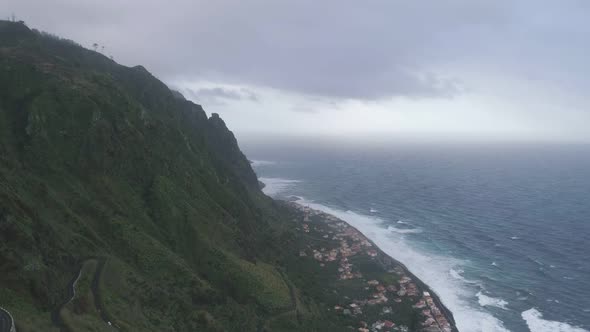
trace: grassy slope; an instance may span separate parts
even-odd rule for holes
[[[86,290],[52,321],[51,314],[67,297],[67,285],[88,259],[97,257],[105,261],[98,286],[106,315],[124,331],[255,330],[281,314],[284,328],[310,329],[320,315],[311,299],[301,297],[283,272],[281,263],[294,249],[289,246],[291,235],[281,220],[281,212],[259,192],[256,177],[224,122],[216,116],[208,118],[201,107],[178,97],[142,67],[124,67],[95,52],[66,41],[30,30],[22,24],[0,21],[0,277],[2,305],[11,309],[20,331],[55,330],[55,323],[93,326],[100,323],[89,300],[94,297]],[[301,317],[294,315],[296,303]],[[84,265],[83,272],[96,268]]]
[[[129,68],[70,42],[29,29],[23,24],[0,21],[0,305],[13,313],[19,331],[110,331],[105,319],[122,331],[340,331],[359,327],[358,317],[347,317],[334,311],[334,306],[367,296],[366,279],[339,282],[336,262],[322,267],[312,257],[299,257],[300,249],[336,244],[318,234],[297,232],[302,217],[300,213],[261,194],[255,175],[232,134],[218,116],[207,116],[201,107],[181,98],[140,66]],[[416,328],[419,316],[408,301],[394,306],[396,322]],[[387,283],[396,282],[373,261],[353,258],[366,276]],[[75,298],[70,302],[71,282],[81,273]],[[375,308],[366,310],[367,317],[374,320],[384,317]]]

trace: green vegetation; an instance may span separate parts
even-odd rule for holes
[[[231,132],[215,113],[209,118],[200,106],[184,99],[140,66],[130,68],[118,64],[97,52],[83,48],[76,43],[30,29],[22,23],[0,21],[0,286],[0,305],[10,310],[20,331],[111,331],[115,327],[121,331],[251,331],[262,330],[339,331],[350,323],[329,310],[336,299],[326,291],[334,288],[335,265],[322,269],[312,260],[299,257],[299,250],[309,239],[294,230],[295,211],[262,195],[256,177]],[[71,283],[79,275],[75,296],[71,299]]]
[[[66,303],[59,313],[59,317],[66,329],[73,331],[107,331],[111,330],[107,324],[101,319],[98,309],[95,304],[95,298],[91,288],[93,280],[99,266],[97,259],[92,259],[83,263],[79,276],[76,280],[74,287],[76,292],[72,296],[71,300]]]
[[[216,114],[208,118],[202,108],[174,93],[141,66],[130,68],[118,64],[96,52],[85,49],[75,43],[27,28],[24,24],[0,21],[0,280],[2,305],[11,310],[20,331],[54,330],[64,325],[72,330],[103,330],[107,327],[96,306],[103,306],[103,315],[121,330],[137,331],[256,330],[270,320],[308,302],[296,297],[281,262],[297,250],[283,242],[290,232],[274,202],[260,192],[258,181],[232,134]],[[69,294],[69,284],[82,268],[75,298],[61,309]],[[96,295],[90,289],[99,260],[105,262],[96,284]],[[293,329],[301,329],[301,324],[291,315]]]

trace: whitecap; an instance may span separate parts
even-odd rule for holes
[[[287,198],[289,200],[287,201],[295,202],[301,200],[302,198],[301,196],[293,195],[292,195]]]
[[[531,331],[536,332],[589,332],[582,328],[573,326],[569,324],[562,322],[546,320],[542,318],[543,316],[541,312],[534,308],[524,311],[521,315],[524,320]]]
[[[449,271],[450,275],[454,278],[460,280],[465,280],[464,277],[459,273],[463,273],[463,270],[459,270],[459,271],[456,270],[451,268]]]
[[[261,160],[251,160],[250,162],[253,168],[254,167],[260,166],[273,165],[277,163],[273,161]]]
[[[476,295],[478,299],[479,304],[483,307],[487,306],[491,306],[507,310],[506,306],[508,302],[502,299],[492,297],[485,295],[480,291]]]
[[[513,240],[517,240],[521,239],[521,238],[517,236],[513,236],[509,238]]]
[[[278,178],[258,178],[265,185],[262,191],[267,195],[273,197],[282,192],[290,188],[301,181],[297,180]]]
[[[440,298],[443,303],[453,314],[458,330],[464,332],[509,332],[504,327],[502,321],[480,307],[474,306],[471,302],[473,298],[473,292],[464,281],[452,277],[448,272],[454,267],[461,266],[465,262],[449,257],[425,252],[416,248],[406,240],[403,234],[387,231],[383,228],[384,220],[374,216],[364,215],[350,211],[340,210],[302,199],[299,203],[333,215],[345,221],[356,228],[371,240],[386,253],[407,266],[413,274],[428,285]]]
[[[373,208],[370,208],[369,212],[374,213],[378,212],[379,211]]]
[[[408,224],[408,223],[401,220],[398,220],[397,223],[400,224]]]
[[[494,261],[490,264],[493,266],[498,267],[498,264]]]
[[[478,281],[468,280],[461,274],[465,272],[461,269],[456,270],[452,268],[449,271],[449,273],[453,278],[461,281],[466,283],[473,284],[479,284],[479,282]]]
[[[393,232],[401,234],[412,234],[421,233],[422,231],[422,230],[418,228],[410,229],[400,229],[389,225],[387,229],[391,232]]]

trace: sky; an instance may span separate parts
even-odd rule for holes
[[[8,17],[13,13],[31,27],[57,34],[91,48],[92,43],[101,44],[100,51],[126,66],[141,64],[167,84],[211,112],[218,112],[238,137],[309,137],[436,140],[502,140],[590,142],[590,94],[590,1],[584,0],[411,0],[322,0],[248,0],[170,0],[166,1],[136,0],[4,0],[0,14]]]

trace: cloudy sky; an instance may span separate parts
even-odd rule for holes
[[[166,1],[136,0],[8,0],[0,9],[6,17],[13,13],[32,27],[55,33],[88,46],[95,42],[105,46],[103,53],[126,65],[142,64],[170,86],[180,91],[188,98],[203,105],[208,112],[219,112],[239,138],[258,135],[353,137],[472,140],[476,139],[590,141],[590,1],[584,0],[405,0],[291,0],[170,0]]]

